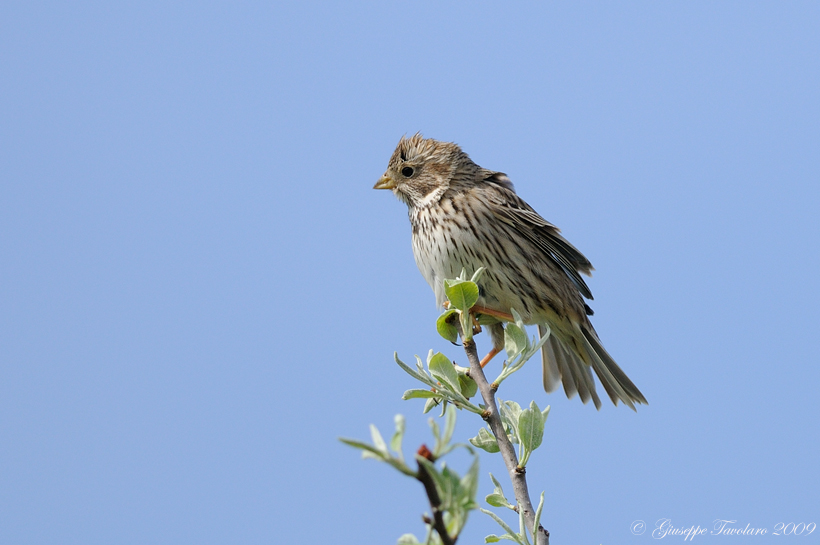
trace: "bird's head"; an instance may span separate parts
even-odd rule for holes
[[[441,197],[459,178],[472,179],[480,169],[457,144],[424,138],[418,133],[409,138],[402,137],[390,160],[386,171],[375,185],[373,189],[391,189],[400,200],[412,207],[422,207],[438,201]]]

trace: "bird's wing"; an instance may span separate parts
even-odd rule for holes
[[[505,174],[494,173],[484,181],[489,182],[481,185],[481,191],[489,204],[495,217],[509,225],[539,248],[565,272],[582,295],[589,299],[593,299],[591,291],[579,273],[590,275],[593,268],[589,260],[560,234],[560,230],[540,216],[537,212],[515,193]]]

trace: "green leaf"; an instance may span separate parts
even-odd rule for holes
[[[540,521],[544,504],[544,497],[545,493],[542,491],[540,498],[539,504],[536,510],[533,527],[533,542],[536,543],[538,542],[537,537],[538,530],[540,526]]]
[[[440,428],[438,424],[434,418],[429,418],[428,423],[431,429],[432,434],[437,444],[441,441],[441,435]]]
[[[397,545],[419,545],[420,543],[416,537],[412,534],[407,533],[402,535],[397,541]]]
[[[435,397],[428,399],[423,409],[423,414],[425,414],[429,412],[438,405],[441,401],[441,399],[436,397]]]
[[[456,309],[449,309],[439,316],[436,323],[436,327],[439,334],[445,339],[453,343],[457,342],[458,336],[458,331],[457,326],[453,325],[452,321],[457,313]]]
[[[496,479],[492,473],[489,473],[491,480],[496,488],[498,489],[498,491],[503,493],[502,488],[500,482]]]
[[[361,441],[344,438],[338,438],[341,442],[351,447],[359,449],[363,451],[363,458],[365,453],[369,453],[371,457],[383,460],[385,456],[385,453],[380,451],[369,444],[365,443]]]
[[[480,507],[480,511],[494,519],[507,533],[504,535],[498,537],[501,539],[507,539],[513,541],[522,545],[525,545],[524,541],[521,538],[517,533],[512,530],[512,528],[497,515],[491,511],[481,508]]]
[[[464,499],[473,502],[477,493],[478,486],[479,462],[478,456],[476,455],[473,462],[465,475],[460,482],[460,486],[464,494]]]
[[[458,378],[459,382],[460,390],[463,396],[468,399],[472,398],[476,394],[477,390],[477,384],[472,378],[468,376],[463,372],[457,369],[458,373]]]
[[[541,445],[543,437],[545,421],[542,413],[533,400],[529,408],[521,412],[519,419],[519,439],[523,448],[522,458],[519,462],[519,467],[525,467],[530,454]]]
[[[545,422],[541,412],[533,400],[530,407],[522,412],[519,417],[519,437],[523,444],[532,451],[538,448],[542,442]]]
[[[373,442],[375,448],[380,452],[387,456],[389,456],[386,443],[383,438],[379,431],[374,424],[370,425],[371,438]]]
[[[519,328],[523,330],[524,328],[523,320],[517,310],[513,308],[511,308],[511,313],[513,317],[514,321],[519,327]]]
[[[440,493],[443,507],[448,510],[452,510],[459,502],[455,501],[458,499],[460,488],[460,477],[446,465],[442,462],[442,469],[439,475],[441,478],[437,483],[440,487]]]
[[[474,273],[471,278],[470,281],[474,283],[477,283],[480,278],[486,270],[485,267],[479,267]]]
[[[503,495],[494,493],[486,496],[485,501],[490,505],[496,507],[511,507],[508,501]]]
[[[478,286],[474,282],[457,280],[444,280],[445,293],[453,308],[466,312],[475,305],[479,297],[479,291]]]
[[[445,413],[445,423],[443,435],[442,440],[442,446],[446,446],[452,438],[455,429],[456,419],[456,409],[449,405]]]
[[[501,539],[497,536],[493,534],[491,534],[485,537],[485,543],[496,543],[500,541]]]
[[[393,437],[391,439],[390,446],[393,451],[398,453],[401,457],[401,451],[403,436],[405,432],[405,420],[402,414],[398,414],[394,416],[395,430]]]
[[[417,365],[417,370],[413,369],[399,359],[397,352],[394,352],[394,359],[397,364],[407,373],[414,378],[418,380],[427,383],[427,377],[423,370],[423,367],[420,362]],[[416,356],[416,357],[418,361],[418,356]]]
[[[513,323],[507,323],[505,330],[505,350],[509,361],[512,361],[515,357],[526,349],[528,345],[528,339],[526,333],[517,325]]]
[[[518,428],[520,415],[522,411],[519,404],[514,401],[507,401],[501,402],[499,399],[499,405],[500,415],[503,421],[508,425],[511,443],[519,443],[519,432]]]
[[[422,389],[410,389],[405,392],[402,396],[402,400],[406,400],[418,398],[424,398],[424,399],[440,397],[437,393],[430,390]]]
[[[424,366],[421,359],[418,355],[415,355],[417,371],[421,374],[426,376],[426,373],[424,371]],[[432,348],[429,352],[428,357],[428,361],[430,360],[429,359],[432,355]]]
[[[363,459],[374,459],[380,461],[387,462],[389,463],[390,458],[381,453],[377,451],[363,451],[361,457]]]
[[[481,428],[479,431],[477,436],[469,439],[469,442],[474,446],[490,453],[496,453],[500,451],[498,444],[494,436],[485,428]]]
[[[438,351],[431,359],[427,365],[432,376],[440,382],[451,391],[456,392],[460,392],[458,374],[454,367],[453,363],[445,356]]]

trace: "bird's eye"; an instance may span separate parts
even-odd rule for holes
[[[402,167],[401,173],[403,176],[408,178],[412,176],[415,170],[411,167],[407,166],[403,168]]]

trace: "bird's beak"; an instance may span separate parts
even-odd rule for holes
[[[373,188],[376,189],[392,189],[396,187],[396,185],[394,181],[391,177],[384,173],[379,179]]]

